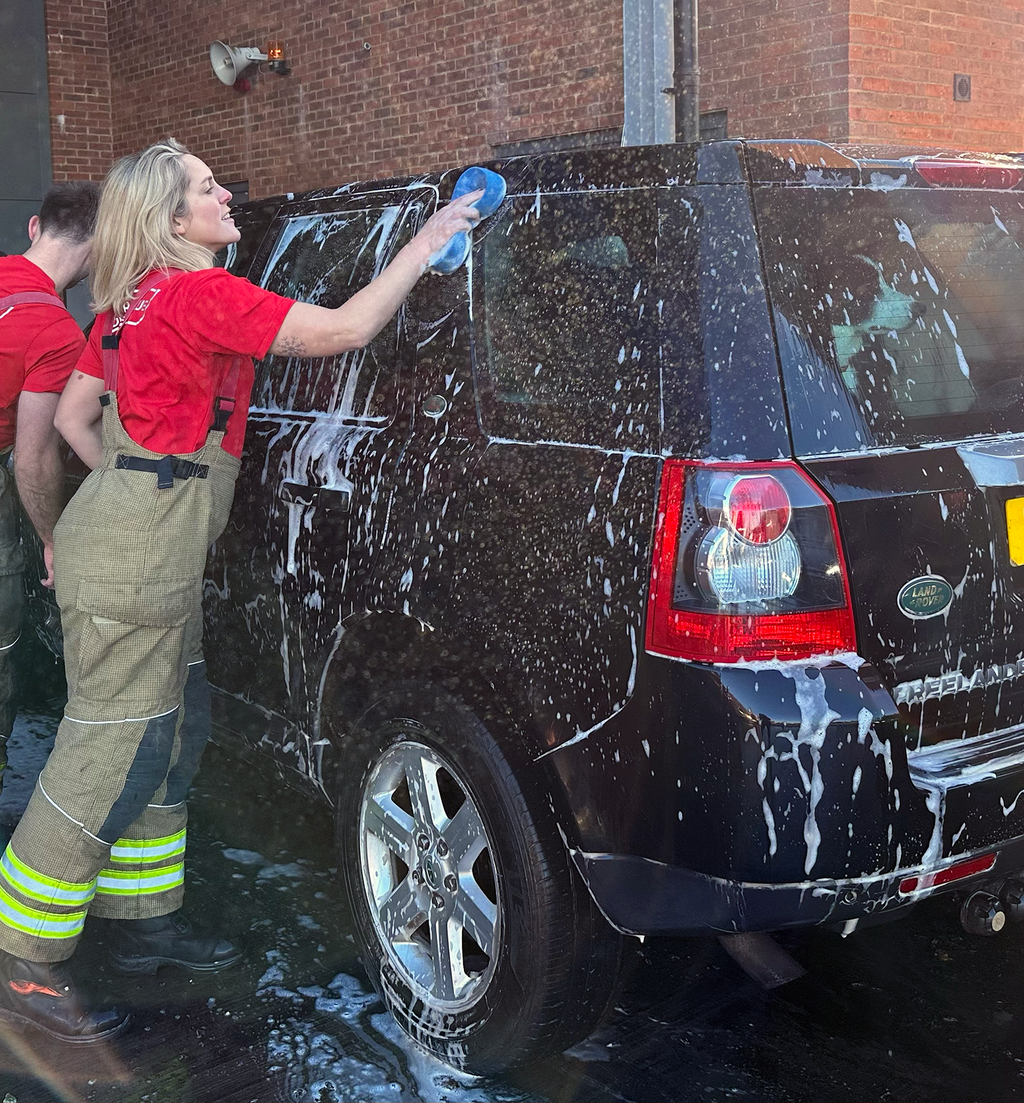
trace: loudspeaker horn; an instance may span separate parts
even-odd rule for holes
[[[255,62],[268,60],[266,55],[254,47],[235,47],[218,40],[211,43],[209,51],[211,65],[217,78],[226,85],[233,85],[245,70]]]

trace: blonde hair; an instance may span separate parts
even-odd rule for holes
[[[214,257],[210,250],[187,240],[173,230],[173,220],[185,218],[189,212],[188,196],[189,176],[184,160],[189,151],[172,137],[153,144],[138,154],[124,157],[114,164],[103,183],[92,252],[92,309],[97,313],[113,308],[116,314],[124,311],[140,280],[152,269],[170,267],[190,271],[213,267]]]

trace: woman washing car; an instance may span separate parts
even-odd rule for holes
[[[170,139],[115,164],[104,185],[94,245],[94,306],[98,315],[92,338],[61,398],[54,423],[93,471],[66,509],[55,534],[55,578],[64,634],[69,698],[51,755],[0,864],[0,1018],[30,1024],[66,1041],[89,1042],[112,1036],[128,1022],[120,1008],[90,1009],[60,965],[73,953],[88,914],[111,920],[111,963],[123,973],[150,973],[166,963],[209,973],[233,964],[241,953],[231,942],[197,933],[179,911],[183,897],[186,795],[209,732],[209,696],[201,650],[201,586],[207,550],[226,525],[240,460],[255,356],[329,356],[366,345],[393,316],[439,249],[476,222],[478,190],[438,210],[378,277],[335,310],[293,302],[212,266],[215,252],[240,238],[227,207],[230,197],[201,160]]]

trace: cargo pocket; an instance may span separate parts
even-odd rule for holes
[[[71,693],[98,707],[99,715],[77,715],[78,719],[112,719],[110,704],[130,709],[131,716],[153,716],[177,706],[187,670],[184,643],[186,627],[191,617],[201,615],[201,582],[195,579],[181,580],[156,579],[141,583],[83,580],[79,584],[71,626],[65,623],[65,655],[76,655],[76,668],[68,671]],[[68,627],[78,639],[70,646]]]

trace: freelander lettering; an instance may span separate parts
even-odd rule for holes
[[[958,671],[947,673],[934,677],[915,680],[901,683],[896,687],[895,700],[897,704],[918,704],[927,700],[955,694],[1015,679],[1024,675],[1024,656],[1011,663],[979,668],[969,675]]]

